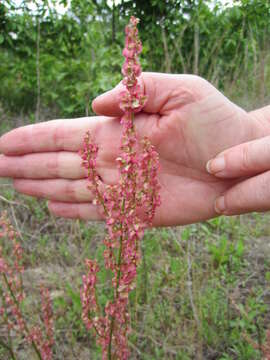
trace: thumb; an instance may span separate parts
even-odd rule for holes
[[[120,109],[120,93],[126,89],[124,85],[123,85],[121,81],[116,87],[111,90],[108,91],[94,99],[92,103],[92,108],[95,113],[99,115],[112,116],[120,116],[123,114],[123,110]],[[144,85],[142,76],[138,77],[138,82],[143,93],[144,95]]]
[[[138,79],[139,84],[141,87],[143,94],[147,96],[147,101],[143,109],[144,112],[164,115],[173,109],[185,105],[201,98],[202,94],[209,93],[209,90],[213,91],[214,88],[206,81],[196,76],[188,75],[181,75],[158,73],[144,72]],[[93,101],[92,106],[95,113],[99,115],[112,116],[119,116],[123,113],[119,106],[119,99],[120,93],[124,88],[121,82],[113,89],[99,96]]]
[[[120,92],[124,90],[124,85],[121,84],[123,83],[119,83],[116,87],[111,90],[108,91],[94,99],[92,103],[92,108],[95,113],[99,115],[112,116],[121,116],[123,113],[119,106],[119,100]]]

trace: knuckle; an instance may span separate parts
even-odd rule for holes
[[[250,144],[244,144],[242,148],[242,152],[241,157],[242,158],[241,165],[242,170],[250,170],[253,166],[253,160],[251,154],[251,148]]]
[[[265,161],[269,167],[270,163],[270,143],[269,139],[270,138],[266,139],[265,140],[263,143],[263,148],[261,153],[264,155],[262,157],[264,161],[265,158]]]
[[[269,202],[270,198],[270,171],[268,171],[261,175],[260,176],[260,184],[256,187],[255,192],[256,190],[256,199],[260,202],[258,203]]]
[[[76,200],[76,192],[74,186],[73,181],[67,181],[65,187],[65,193],[68,199],[72,201]]]

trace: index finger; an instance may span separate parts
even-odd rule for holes
[[[84,135],[89,130],[94,140],[98,143],[98,139],[106,140],[109,136],[111,144],[118,144],[118,140],[120,135],[120,127],[118,119],[98,116],[73,119],[68,119],[54,120],[36,124],[24,126],[13,130],[3,135],[0,139],[0,152],[6,155],[21,155],[29,153],[65,151],[77,151],[82,147]]]

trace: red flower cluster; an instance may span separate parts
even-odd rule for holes
[[[131,17],[130,22],[126,27],[125,32],[126,34],[125,47],[123,51],[123,56],[125,57],[125,61],[122,68],[122,73],[124,76],[122,83],[126,86],[126,90],[120,94],[120,108],[125,112],[131,112],[135,113],[140,111],[145,104],[146,100],[146,96],[142,92],[138,83],[137,77],[139,77],[141,73],[141,67],[139,62],[138,57],[142,50],[142,46],[140,41],[138,37],[138,32],[137,25],[139,21],[136,17]]]
[[[86,260],[87,273],[83,278],[83,287],[81,293],[83,312],[82,317],[87,329],[93,328],[98,337],[98,343],[102,346],[103,360],[119,359],[124,360],[128,358],[129,352],[127,338],[130,331],[130,318],[127,305],[129,292],[134,289],[138,263],[140,258],[139,247],[139,242],[143,235],[146,227],[151,227],[156,208],[160,204],[159,187],[157,176],[159,165],[158,155],[147,138],[139,140],[136,135],[134,124],[134,114],[142,109],[147,99],[143,93],[138,82],[138,77],[141,72],[138,56],[142,48],[137,29],[138,19],[131,17],[130,22],[126,28],[126,39],[124,51],[125,61],[122,70],[124,76],[123,83],[127,89],[120,94],[120,106],[124,113],[121,118],[122,130],[120,153],[116,160],[119,173],[119,183],[115,185],[105,186],[100,179],[96,167],[96,161],[98,149],[97,145],[93,143],[89,131],[85,136],[84,147],[81,153],[82,165],[88,170],[89,188],[95,196],[94,204],[102,205],[106,216],[106,224],[108,233],[104,241],[106,248],[104,252],[105,267],[113,272],[112,283],[114,291],[113,301],[108,301],[102,313],[98,302],[96,289],[98,266],[95,260]]]
[[[9,351],[12,358],[15,356],[10,334],[12,330],[19,336],[26,339],[28,343],[32,346],[37,356],[41,360],[52,360],[52,346],[54,342],[53,335],[53,323],[51,303],[48,290],[44,288],[41,289],[41,296],[42,304],[41,311],[44,324],[44,333],[40,326],[29,327],[22,312],[22,303],[25,297],[22,278],[24,270],[22,263],[22,258],[23,252],[21,246],[17,240],[18,235],[14,230],[7,218],[7,214],[3,213],[0,219],[0,239],[8,239],[11,243],[11,252],[6,257],[0,244],[0,317],[7,332],[7,343],[2,345]]]

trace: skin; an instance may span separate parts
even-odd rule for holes
[[[218,215],[217,198],[234,190],[248,174],[232,176],[219,176],[208,166],[209,173],[206,168],[207,162],[221,152],[240,144],[260,138],[266,133],[270,133],[269,125],[261,110],[249,114],[231,102],[209,83],[200,77],[189,75],[174,75],[151,73],[143,73],[140,80],[144,93],[148,96],[148,100],[142,112],[135,117],[135,125],[139,137],[148,136],[160,155],[161,170],[159,176],[162,205],[158,208],[154,221],[154,226],[168,226],[186,224],[208,219]],[[0,138],[0,176],[14,178],[14,186],[17,191],[32,196],[46,198],[51,212],[56,215],[68,218],[79,218],[87,220],[103,220],[104,216],[101,209],[91,203],[92,195],[87,188],[86,174],[77,151],[82,147],[82,139],[88,129],[99,146],[98,169],[105,184],[117,183],[117,174],[115,163],[120,143],[121,127],[119,120],[122,111],[118,108],[119,96],[122,86],[117,87],[94,100],[92,109],[100,116],[76,119],[55,120],[34,125],[30,125],[13,130]]]
[[[231,215],[247,213],[253,211],[263,212],[270,209],[270,147],[270,136],[266,136],[261,138],[235,146],[219,154],[216,158],[208,162],[208,170],[218,178],[222,179],[226,179],[243,177],[245,179],[229,190],[216,200],[216,209],[221,213],[227,215]],[[270,106],[263,110],[266,111],[270,113]],[[266,117],[270,120],[270,115]]]

